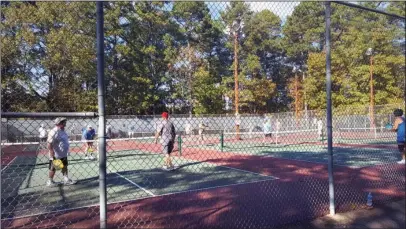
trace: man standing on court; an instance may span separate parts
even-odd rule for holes
[[[95,159],[93,153],[95,149],[94,150],[94,145],[95,131],[92,127],[91,125],[88,125],[87,129],[84,130],[83,134],[83,138],[86,143],[85,155],[85,159],[93,160]],[[90,157],[89,155],[90,152]]]
[[[272,132],[271,121],[270,119],[266,119],[264,120],[263,129],[264,134],[263,143],[265,143],[267,139],[268,138],[272,139]]]
[[[198,135],[199,133],[199,138],[202,140],[204,140],[203,136],[205,129],[207,126],[208,125],[206,125],[202,122],[200,122],[199,126]]]
[[[188,121],[185,125],[185,135],[189,136],[190,135],[192,134],[192,127],[190,123]]]
[[[403,116],[402,118],[403,112],[403,110],[401,109],[396,109],[393,114],[394,114],[395,118],[394,123],[392,129],[393,131],[397,132],[397,142],[399,151],[402,156],[402,160],[397,163],[400,164],[405,164],[405,158],[406,154],[405,145],[405,137],[406,139],[405,132],[405,127],[406,129],[405,120]]]
[[[128,138],[132,138],[134,134],[135,127],[133,125],[129,125],[128,128]]]
[[[172,170],[177,168],[173,166],[173,165],[170,153],[171,154],[173,150],[176,133],[175,132],[175,128],[172,122],[168,120],[170,115],[166,112],[162,112],[162,122],[158,125],[156,134],[155,135],[155,143],[156,145],[158,141],[158,137],[161,136],[160,140],[163,148],[163,152],[165,155],[164,165],[163,169],[166,170]]]
[[[113,138],[112,137],[112,127],[109,123],[109,125],[107,125],[106,130],[106,137],[109,139]]]
[[[64,184],[73,184],[77,183],[68,177],[68,161],[67,157],[69,152],[69,138],[66,132],[65,133],[65,128],[67,120],[66,118],[56,118],[54,124],[55,122],[55,127],[49,132],[47,141],[48,145],[49,155],[49,178],[47,182],[47,186],[53,186],[57,184],[53,180],[55,173],[55,168],[53,164],[53,160],[60,159],[63,165],[62,172],[64,180]]]
[[[41,142],[46,142],[47,138],[47,132],[45,128],[44,129],[44,124],[41,124],[39,130],[39,134],[40,142],[43,143]]]
[[[239,114],[237,113],[235,114],[236,118],[235,120],[236,132],[236,139],[238,140],[242,140],[240,134],[241,119]]]
[[[321,142],[322,140],[323,142],[323,122],[320,118],[317,122],[317,130],[318,136]]]

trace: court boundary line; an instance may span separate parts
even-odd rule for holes
[[[150,191],[134,182],[130,180],[124,176],[118,173],[119,172],[113,172],[123,179],[130,183],[139,188],[148,194],[154,197],[156,197],[156,195]]]
[[[259,173],[254,172],[247,170],[240,169],[228,166],[218,165],[214,164],[214,165],[225,168],[238,171],[246,173],[249,173],[261,176],[268,177],[274,177],[272,176],[271,176]],[[206,162],[207,163],[213,164],[214,163]]]
[[[1,169],[1,173],[2,172],[7,168],[8,168],[9,164],[10,166],[11,164],[18,156],[15,156],[5,167]]]
[[[271,156],[264,156],[262,157],[268,158],[272,158],[285,160],[289,160],[305,162],[311,163],[315,164],[328,165],[328,162],[318,162],[305,160],[299,159],[292,159],[282,158]],[[339,164],[333,164],[333,166],[347,167],[352,168],[357,168],[359,167],[353,166],[351,166]]]
[[[201,188],[189,190],[181,191],[170,193],[163,194],[161,195],[157,195],[157,197],[170,195],[174,194],[178,194],[190,192],[196,192],[213,189],[220,188],[235,186],[240,185],[250,184],[263,182],[268,181],[272,181],[279,180],[280,178],[272,176],[264,176],[268,178],[266,179],[265,179],[257,181],[253,181],[238,183],[231,184],[225,185],[221,185],[213,186],[205,188]],[[116,202],[119,203],[124,201],[119,201],[121,202]],[[143,199],[147,199],[145,198],[140,198]],[[136,199],[139,200],[141,199]]]
[[[222,167],[228,169],[234,170],[245,173],[249,173],[261,176],[268,177],[274,177],[264,174],[258,173],[247,170],[240,169],[228,166],[220,165],[215,163],[203,161],[195,160],[190,158],[184,157],[186,156],[173,155],[173,157],[180,158],[178,159],[185,160],[195,162],[200,162],[205,163],[219,167]],[[155,154],[158,155],[160,154]],[[182,166],[181,164],[180,166]]]
[[[294,159],[279,157],[272,156],[266,155],[261,155],[249,154],[241,152],[230,151],[227,153],[232,153],[234,154],[248,156],[267,158],[272,158],[284,160],[288,160],[299,161],[311,163],[316,164],[318,164],[325,165],[329,163],[325,162],[327,163],[321,162],[317,162],[305,160],[298,159]],[[350,166],[340,165],[335,165],[338,166],[348,167]]]
[[[360,166],[351,166],[351,168],[361,169],[366,168],[377,166],[381,166],[396,165],[394,164],[399,165],[396,160],[395,162],[394,162],[384,162],[377,164],[372,165]]]
[[[183,156],[175,155],[177,156],[173,156],[184,160],[188,160],[194,162],[200,162],[205,163],[219,167],[223,167],[224,168],[233,170],[245,173],[249,173],[265,177],[273,177],[275,176],[270,176],[265,174],[257,173],[252,171],[241,169],[236,168],[228,166],[222,165],[217,164],[212,162],[202,161],[191,159],[184,156]]]
[[[355,169],[359,169],[376,166],[385,165],[395,164],[397,162],[392,162],[391,164],[390,162],[384,163],[383,161],[383,163],[371,165],[360,166],[352,165],[334,164],[332,165],[334,166],[345,167]],[[321,162],[317,162],[304,160],[298,159],[292,159],[282,158],[270,156],[264,156],[262,157],[269,158],[269,157],[273,158],[287,160],[299,161],[311,163],[317,164],[328,165],[328,162],[323,163]]]
[[[281,178],[270,176],[265,176],[269,178],[267,179],[263,179],[263,180],[247,182],[231,184],[227,185],[214,186],[205,188],[196,189],[181,191],[170,193],[160,194],[162,195],[156,195],[152,197],[145,197],[137,199],[130,200],[116,201],[115,202],[107,203],[107,207],[109,205],[118,204],[126,202],[130,202],[139,201],[151,198],[156,198],[177,194],[179,194],[191,192],[198,192],[212,189],[228,187],[240,185],[250,184],[257,183],[280,180],[279,179]],[[61,210],[51,211],[23,216],[19,216],[17,217],[0,219],[0,221],[15,220],[26,218],[55,213],[64,212],[73,210],[77,210],[85,208],[98,207],[101,205],[99,204],[94,204],[92,205],[84,206],[65,209]],[[269,179],[272,177],[274,179]]]

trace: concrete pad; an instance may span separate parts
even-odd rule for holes
[[[402,200],[391,202],[379,205],[377,205],[370,209],[364,209],[348,212],[343,213],[339,213],[333,216],[329,215],[309,221],[305,222],[296,223],[291,225],[286,225],[279,228],[282,229],[316,228],[372,228],[405,228],[405,199]]]

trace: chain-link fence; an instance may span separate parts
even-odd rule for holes
[[[331,203],[329,196],[326,102],[325,7],[323,2],[104,2],[105,96],[106,120],[96,117],[98,84],[96,66],[96,2],[2,2],[1,62],[2,66],[1,187],[1,224],[3,228],[40,227],[94,228],[103,226],[103,204],[107,204],[107,226],[114,228],[266,228],[281,227],[328,214]],[[332,67],[334,207],[338,213],[367,207],[368,194],[372,195],[373,205],[405,197],[405,172],[398,147],[397,134],[387,125],[396,121],[393,110],[404,107],[405,57],[404,20],[332,3]],[[405,16],[405,2],[363,3],[368,7]],[[106,161],[100,160],[99,140],[106,139]],[[174,129],[161,116],[164,111],[169,113],[169,120]],[[105,189],[107,202],[100,203]],[[55,120],[59,116],[66,117],[66,126],[63,119]]]

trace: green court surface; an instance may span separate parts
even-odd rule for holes
[[[312,144],[294,144],[290,145],[276,144],[271,142],[263,143],[259,141],[255,142],[244,141],[238,142],[224,143],[222,152],[230,152],[247,155],[267,156],[271,157],[302,161],[325,164],[328,162],[328,153],[326,145]],[[360,145],[353,145],[351,146],[333,147],[334,160],[334,164],[339,166],[360,167],[370,166],[397,162],[400,158],[400,155],[397,149],[385,148],[379,148],[367,147]],[[209,143],[205,145],[194,146],[201,150],[216,150],[221,151],[220,144]],[[364,142],[358,142],[358,144],[362,144]]]
[[[116,152],[108,157],[107,192],[108,203],[146,198],[174,193],[208,189],[218,187],[273,180],[277,178],[243,170],[179,158],[174,159],[175,163],[180,166],[178,170],[165,172],[162,168],[163,160],[162,155],[135,151],[124,151]],[[95,205],[99,203],[98,161],[87,161],[82,159],[83,155],[74,154],[69,159],[69,175],[79,182],[75,185],[60,185],[53,187],[46,187],[48,168],[46,156],[36,157],[17,157],[6,167],[2,171],[2,218],[20,217],[81,207]],[[57,171],[54,181],[62,181],[61,172]]]
[[[385,145],[396,144],[395,138],[384,138],[370,139],[366,139],[348,138],[336,138],[335,140],[334,138],[334,143],[338,143],[357,144],[363,144],[380,145]]]
[[[377,136],[366,136],[362,135],[364,132],[361,132],[361,135],[359,133],[352,135],[351,133],[343,134],[339,134],[338,136],[334,136],[333,141],[334,144],[344,144],[367,145],[371,145],[371,147],[382,145],[396,145],[396,137],[394,133],[378,133]],[[326,136],[320,139],[316,133],[312,132],[299,131],[286,134],[292,134],[291,136],[280,134],[280,136],[272,135],[272,143],[276,142],[281,145],[286,144],[296,145],[310,143],[314,143],[318,144],[322,142],[324,143],[328,142]],[[248,148],[257,145],[261,147],[264,136],[262,133],[240,133],[242,140],[236,140],[237,133],[225,133],[223,137],[223,144],[225,147],[242,148]],[[202,140],[197,136],[182,137],[183,142],[183,146],[204,149],[222,149],[220,148],[222,136],[218,134],[216,135],[204,135],[204,140]],[[366,131],[368,135],[372,134]],[[267,143],[265,144],[269,145],[271,144]]]

